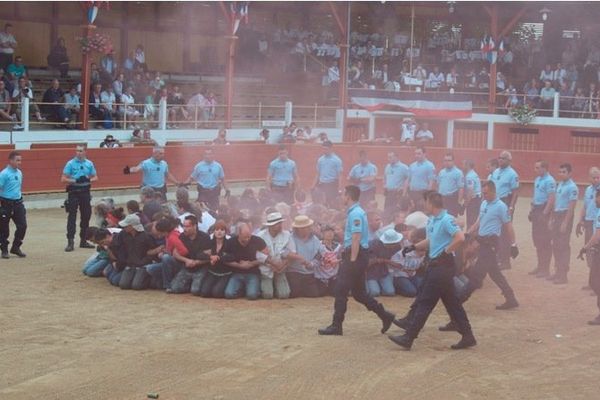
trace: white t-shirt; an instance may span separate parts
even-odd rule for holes
[[[422,130],[422,129],[418,131],[416,135],[416,138],[421,140],[426,139],[432,140],[434,139],[433,134],[430,130]]]
[[[8,45],[11,44],[16,47],[17,43],[17,42],[13,35],[12,34],[8,34],[4,32],[0,32],[0,53],[7,54],[14,54],[14,48]]]

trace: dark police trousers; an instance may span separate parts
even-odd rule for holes
[[[500,265],[510,265],[510,248],[512,244],[510,241],[510,238],[506,229],[504,225],[503,225],[497,249],[498,258]],[[513,196],[511,195],[499,199],[502,201],[510,208],[510,202]],[[510,210],[509,213],[510,216]]]
[[[458,200],[458,191],[448,195],[442,196],[443,202],[444,207],[450,215],[457,217],[459,213],[460,209],[460,206]]]
[[[465,207],[466,220],[467,228],[468,230],[476,222],[479,216],[481,203],[481,196],[477,196],[469,200]]]
[[[423,211],[424,209],[424,202],[423,195],[425,192],[425,190],[412,191],[412,190],[408,192],[408,195],[413,202],[415,207],[416,212],[417,211]]]
[[[12,248],[18,249],[22,243],[27,229],[26,212],[22,198],[18,200],[13,200],[2,198],[0,198],[0,248],[4,251],[8,250],[8,238],[10,234],[9,224],[11,219],[12,219],[16,226]]]
[[[89,188],[67,188],[68,192],[68,197],[66,207],[66,211],[68,212],[67,225],[67,239],[72,240],[74,239],[76,231],[77,212],[80,211],[80,230],[79,235],[81,240],[84,241],[86,237],[86,233],[92,213],[91,206],[91,196]]]
[[[289,205],[293,204],[294,200],[294,193],[295,191],[293,185],[281,186],[271,185],[272,197],[275,202],[284,202]]]
[[[327,205],[332,208],[336,206],[337,200],[339,197],[339,180],[335,180],[334,182],[327,183],[319,182],[315,188],[322,192],[325,196],[325,200]]]
[[[537,257],[537,268],[541,271],[549,271],[550,264],[552,256],[552,234],[548,226],[550,218],[550,215],[544,215],[543,211],[546,206],[545,202],[543,205],[533,205],[530,215],[532,226],[532,235],[533,243],[536,249]]]
[[[203,202],[207,205],[210,210],[216,211],[219,206],[219,198],[221,190],[221,186],[219,185],[212,189],[203,188],[203,187],[197,184],[198,198],[198,202]]]
[[[595,247],[590,250],[586,253],[586,258],[591,266],[590,269],[590,286],[596,295],[597,297],[597,306],[600,312],[600,245],[596,245]]]
[[[424,277],[422,285],[409,313],[410,326],[406,332],[408,337],[415,339],[440,299],[452,320],[456,323],[459,333],[464,335],[472,333],[471,327],[465,311],[455,292],[455,288],[453,279],[455,275],[456,269],[454,258],[451,254],[442,253],[440,256],[430,261]]]
[[[552,232],[552,253],[554,257],[555,266],[557,275],[562,276],[566,276],[569,269],[571,251],[570,244],[570,239],[573,225],[572,221],[568,224],[564,233],[560,233],[560,226],[567,216],[567,211],[553,213],[551,230]]]
[[[350,290],[354,299],[358,302],[366,306],[367,310],[375,312],[381,319],[384,315],[385,311],[384,307],[366,292],[365,277],[365,273],[368,263],[368,250],[361,248],[355,262],[350,262],[350,250],[349,248],[344,251],[341,265],[336,278],[336,282],[334,290],[334,298],[335,296],[333,323],[341,326],[347,309],[347,303]]]
[[[586,220],[584,222],[584,243],[586,243],[587,244],[593,235],[593,229],[594,221],[590,221]],[[594,258],[589,256],[586,256],[586,261],[587,265],[590,270],[588,281],[588,286],[592,287],[592,273],[591,268],[593,268],[593,264]]]
[[[477,289],[482,287],[483,281],[488,273],[492,280],[502,292],[503,296],[507,299],[514,299],[514,292],[500,270],[496,253],[499,240],[498,236],[487,236],[483,237],[479,236],[477,240],[479,244],[478,257],[475,265],[468,270],[467,275],[469,279],[466,290],[464,301]]]
[[[398,207],[399,199],[400,201],[401,191],[399,190],[395,190],[385,189],[384,214],[386,218],[391,218],[394,212]]]

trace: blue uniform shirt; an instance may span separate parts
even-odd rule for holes
[[[373,163],[369,162],[365,165],[360,164],[362,163],[357,164],[350,169],[349,177],[352,179],[360,180],[359,179],[372,176],[376,176],[378,171],[376,166]],[[375,181],[371,182],[359,182],[357,185],[362,193],[375,187]]]
[[[71,178],[76,180],[83,176],[89,177],[96,176],[96,170],[93,162],[87,159],[80,160],[76,157],[67,162],[63,170],[63,174]],[[89,182],[83,184],[73,183],[73,186],[87,187],[91,186]]]
[[[594,224],[594,233],[595,235],[596,231],[600,229],[600,208],[598,208]]]
[[[163,160],[158,161],[151,157],[151,158],[145,160],[140,163],[140,166],[143,173],[142,186],[148,186],[154,188],[162,188],[165,184],[165,176],[169,171],[167,162]]]
[[[8,166],[0,172],[0,197],[11,200],[18,200],[22,198],[22,194],[21,190],[22,186],[22,172],[18,169],[16,169],[10,166]]]
[[[503,168],[497,168],[491,175],[491,180],[495,183],[496,187],[497,196],[501,199],[511,195],[513,191],[519,187],[519,179],[518,175],[514,169],[510,166]]]
[[[569,203],[574,200],[576,201],[578,196],[578,189],[576,185],[571,178],[566,181],[560,182],[557,187],[556,194],[556,198],[554,206],[554,211],[556,212],[567,211],[569,207]]]
[[[479,217],[479,225],[478,236],[500,236],[503,225],[511,221],[508,211],[508,206],[497,197],[497,198],[489,203],[486,199],[481,203]]]
[[[533,195],[532,204],[537,206],[545,204],[549,200],[549,195],[556,192],[556,183],[554,178],[548,173],[541,176],[536,177],[534,181],[534,191]]]
[[[384,187],[388,190],[392,190],[396,191],[402,189],[407,179],[409,179],[410,175],[408,166],[403,163],[399,161],[392,164],[390,163],[386,165],[384,173],[385,179]]]
[[[203,189],[213,189],[217,187],[219,183],[224,177],[224,171],[220,163],[213,161],[209,163],[203,160],[198,163],[195,167],[191,175]]]
[[[464,175],[462,171],[455,166],[449,169],[444,167],[439,173],[437,178],[438,184],[438,191],[442,196],[446,196],[451,195],[457,192],[464,187]]]
[[[348,208],[347,213],[347,217],[344,236],[344,248],[350,248],[352,241],[352,233],[361,233],[360,246],[365,249],[368,249],[369,239],[367,216],[365,212],[357,202]]]
[[[471,192],[473,197],[481,197],[481,181],[478,175],[475,170],[471,169],[466,173],[465,178],[465,188]]]
[[[277,158],[269,164],[268,171],[269,175],[271,176],[272,184],[276,186],[280,186],[284,187],[289,185],[289,184],[293,183],[296,172],[296,165],[294,161],[290,159],[282,160]]]
[[[600,190],[600,186],[596,187],[591,185],[586,188],[584,196],[585,220],[588,221],[594,221],[598,212],[598,208],[596,206],[595,200],[596,190]]]
[[[435,180],[435,166],[430,160],[424,160],[420,162],[416,161],[410,164],[409,169],[410,173],[410,177],[409,190],[414,191],[419,191],[428,190],[430,186],[431,181]]]
[[[329,155],[323,155],[318,159],[317,164],[317,170],[319,177],[319,183],[331,183],[336,182],[339,178],[342,172],[343,168],[342,160],[335,154]]]
[[[442,210],[437,216],[430,216],[427,225],[427,238],[429,241],[429,258],[432,259],[439,256],[449,245],[452,241],[454,236],[460,229],[456,224],[455,219],[452,215],[448,214],[446,210]]]

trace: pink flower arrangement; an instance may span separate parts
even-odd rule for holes
[[[113,50],[113,46],[111,40],[107,35],[96,33],[88,38],[84,37],[76,37],[77,41],[80,43],[81,49],[83,53],[88,54],[92,52],[98,52],[104,54],[110,54]]]

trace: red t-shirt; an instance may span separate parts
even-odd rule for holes
[[[172,255],[175,249],[176,249],[178,253],[182,256],[186,257],[189,251],[183,243],[180,238],[180,233],[176,228],[167,235],[166,240],[166,249],[168,253]]]

